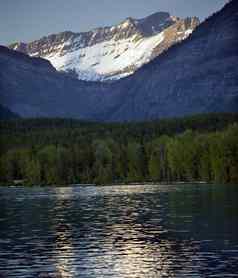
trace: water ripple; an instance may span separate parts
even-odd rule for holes
[[[238,187],[213,185],[135,185],[131,186],[44,188],[0,188],[0,277],[34,278],[39,277],[53,278],[83,277],[87,278],[100,277],[124,278],[183,277],[238,277],[238,207],[237,203]]]

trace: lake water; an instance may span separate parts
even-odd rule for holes
[[[229,186],[197,184],[191,185],[133,185],[129,186],[46,188],[4,188],[0,188],[0,278],[19,277],[55,277],[59,278],[72,277],[110,277],[114,278],[167,277],[238,277],[238,186]]]

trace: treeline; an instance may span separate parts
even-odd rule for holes
[[[225,183],[238,183],[238,116],[234,114],[215,114],[168,120],[147,123],[113,124],[107,124],[89,123],[72,120],[54,119],[23,120],[1,121],[0,126],[1,130],[0,177],[1,184],[10,184],[17,180],[22,180],[24,184],[57,185],[79,183],[86,183],[107,184],[121,182],[140,182],[153,181],[157,182],[184,181],[201,181]]]

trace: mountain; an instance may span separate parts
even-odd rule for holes
[[[9,46],[10,48],[24,53],[34,57],[41,57],[50,61],[57,70],[73,72],[82,80],[95,81],[99,80],[101,81],[118,79],[134,73],[138,68],[152,60],[172,45],[188,37],[199,24],[199,20],[195,17],[183,19],[171,16],[169,13],[159,12],[142,19],[138,19],[128,18],[119,24],[115,26],[100,28],[87,32],[81,33],[65,32],[48,36],[27,44],[25,43],[15,43]]]
[[[233,111],[238,111],[238,0],[232,0],[227,3],[223,9],[210,17],[204,22],[193,32],[191,36],[182,42],[172,47],[167,51],[140,69],[132,76],[123,81],[119,81],[123,100],[120,104],[116,103],[112,113],[102,116],[111,120],[140,120],[165,117],[182,116],[197,113]]]
[[[0,45],[0,103],[7,108],[23,117],[55,117],[78,118],[91,118],[93,113],[98,111],[96,103],[99,103],[104,93],[109,91],[109,84],[100,82],[101,83],[87,82],[72,78],[69,74],[59,73],[47,60],[40,58],[33,58],[20,52],[14,51]]]
[[[7,108],[1,105],[0,106],[0,120],[6,120],[19,118],[20,117],[16,114],[12,112]]]
[[[57,72],[49,61],[39,58],[32,58],[22,53],[0,46],[0,88],[1,104],[23,117],[61,117],[108,121],[140,121],[199,113],[216,112],[238,112],[238,1],[234,0],[226,4],[224,8],[206,20],[185,40],[173,46],[152,61],[140,68],[132,75],[114,82],[92,82],[80,81],[69,74]]]

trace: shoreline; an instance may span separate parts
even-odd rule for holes
[[[43,187],[56,188],[60,188],[65,187],[63,188],[72,187],[101,187],[120,186],[133,186],[152,185],[169,185],[167,186],[174,185],[178,185],[201,184],[199,185],[205,184],[203,185],[215,184],[215,182],[197,181],[185,181],[157,182],[146,181],[144,182],[129,182],[105,184],[96,184],[92,183],[82,184],[78,183],[78,184],[53,185],[47,184],[42,185],[42,184],[37,185],[21,184],[0,184],[0,187],[11,187],[15,188],[26,187],[32,188],[39,187],[45,188]]]

